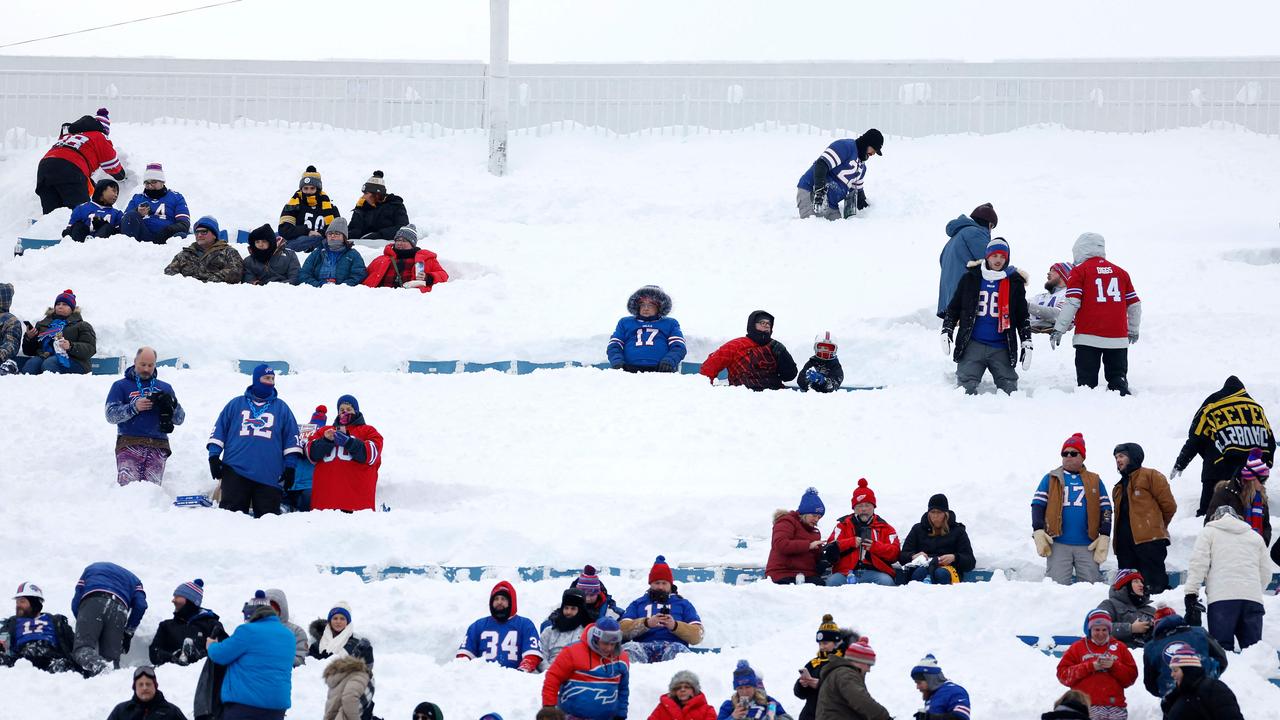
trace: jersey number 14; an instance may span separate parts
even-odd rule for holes
[[[1117,277],[1111,277],[1104,285],[1104,278],[1095,278],[1098,293],[1096,301],[1103,304],[1109,300],[1116,302],[1122,302],[1122,297],[1119,288]]]

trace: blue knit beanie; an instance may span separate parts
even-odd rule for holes
[[[327,616],[327,620],[331,621],[335,615],[343,615],[349,625],[351,622],[351,614],[349,606],[346,602],[339,602],[330,610]]]
[[[735,689],[746,686],[759,687],[760,685],[758,678],[754,670],[750,666],[747,660],[743,659],[738,661],[733,674],[733,686]]]
[[[203,598],[203,580],[198,578],[192,581],[180,584],[174,591],[173,596],[182,597],[197,607],[201,606]]]
[[[359,404],[356,398],[352,395],[348,394],[344,394],[338,398],[336,407],[340,406],[344,403],[349,403],[357,414],[361,412]]]
[[[260,399],[266,399],[272,396],[274,392],[274,385],[269,385],[261,382],[262,378],[267,375],[276,376],[273,369],[269,364],[263,363],[255,367],[252,374],[252,383],[250,389],[253,395]]]
[[[810,514],[825,515],[825,508],[820,498],[816,488],[810,487],[804,493],[797,509],[798,514]]]

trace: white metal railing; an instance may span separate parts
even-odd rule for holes
[[[573,129],[615,134],[727,132],[758,128],[827,133],[859,132],[872,125],[893,136],[912,137],[946,133],[996,133],[1045,122],[1090,131],[1132,133],[1219,123],[1273,136],[1280,135],[1280,61],[1165,61],[965,63],[510,65],[509,124],[516,135]],[[486,127],[486,65],[482,63],[312,63],[0,57],[0,124],[6,149],[44,143],[64,123],[105,104],[116,122],[150,122],[160,119],[216,123],[275,122],[381,132],[404,132],[434,135],[480,131]]]

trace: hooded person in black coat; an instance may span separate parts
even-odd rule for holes
[[[959,583],[966,573],[974,569],[976,562],[965,525],[957,521],[955,513],[950,510],[947,497],[943,494],[935,494],[930,498],[927,511],[912,528],[901,546],[900,561],[903,566],[902,577],[907,583],[913,580],[941,584]]]
[[[363,195],[354,208],[348,226],[348,237],[355,239],[380,239],[392,242],[400,228],[409,224],[407,210],[401,197],[387,193],[382,170],[376,170],[362,188]]]
[[[1195,655],[1177,654],[1171,661],[1171,666],[1180,663],[1192,663],[1174,668],[1177,685],[1162,699],[1161,704],[1165,720],[1244,720],[1237,699],[1232,691],[1219,679],[1208,678],[1197,664],[1198,660]]]
[[[1170,480],[1177,478],[1188,466],[1194,456],[1199,455],[1202,461],[1202,489],[1196,517],[1207,515],[1216,483],[1232,479],[1244,464],[1251,450],[1255,447],[1262,449],[1264,462],[1269,466],[1274,462],[1275,438],[1261,406],[1251,398],[1240,379],[1233,375],[1227,378],[1222,388],[1206,397],[1192,419],[1186,440],[1169,475]]]

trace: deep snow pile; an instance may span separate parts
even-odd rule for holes
[[[14,312],[33,321],[63,287],[73,288],[105,354],[128,354],[144,342],[191,362],[192,371],[162,371],[187,409],[164,487],[114,487],[113,435],[101,411],[109,377],[3,378],[4,400],[16,412],[0,460],[8,520],[1,528],[0,584],[32,579],[47,589],[49,609],[65,613],[78,571],[94,560],[115,560],[139,573],[153,601],[128,662],[140,661],[173,587],[196,576],[206,580],[206,605],[231,620],[256,587],[285,588],[299,623],[321,615],[339,598],[352,602],[355,628],[375,645],[379,716],[402,717],[422,698],[438,701],[450,717],[529,717],[539,704],[540,678],[450,660],[467,624],[484,613],[490,582],[453,584],[420,578],[366,584],[319,570],[331,564],[608,565],[645,569],[659,552],[675,563],[764,562],[767,540],[736,550],[736,537],[767,538],[772,509],[793,506],[809,484],[823,491],[829,532],[859,477],[868,477],[885,516],[904,536],[932,493],[944,490],[972,537],[980,565],[1032,575],[1039,566],[1029,536],[1029,496],[1070,432],[1084,432],[1093,469],[1114,482],[1109,450],[1120,441],[1141,442],[1151,465],[1167,473],[1198,402],[1235,372],[1263,405],[1280,413],[1280,389],[1268,349],[1280,346],[1273,286],[1280,279],[1271,176],[1280,156],[1275,140],[1213,128],[1143,136],[1111,136],[1037,129],[999,136],[891,140],[868,174],[869,214],[845,223],[794,221],[794,182],[829,138],[752,133],[718,137],[618,139],[570,135],[513,142],[510,178],[485,175],[483,137],[424,139],[359,133],[116,123],[112,135],[134,168],[158,159],[193,211],[243,229],[275,220],[304,166],[314,162],[344,215],[367,174],[379,167],[453,277],[429,295],[342,288],[213,287],[160,275],[177,246],[150,247],[120,237],[0,259],[0,280],[17,284]],[[685,586],[720,654],[634,670],[631,716],[646,716],[676,668],[697,670],[712,702],[728,697],[734,660],[748,657],[790,711],[788,689],[824,611],[869,635],[881,658],[869,681],[873,693],[901,718],[920,706],[906,671],[927,651],[970,691],[978,715],[994,718],[1034,717],[1058,694],[1054,662],[1019,643],[1014,634],[1078,633],[1085,612],[1105,596],[1105,588],[1000,581],[949,588],[809,588]],[[1130,271],[1145,306],[1141,339],[1131,353],[1132,398],[1075,390],[1070,352],[1037,339],[1035,362],[1017,395],[966,397],[952,387],[954,365],[937,350],[937,257],[946,221],[986,200],[995,203],[1015,263],[1038,280],[1086,229],[1106,235],[1110,258]],[[248,383],[232,369],[236,358],[288,359],[301,374],[281,378],[279,390],[300,417],[350,391],[387,440],[378,496],[391,513],[294,515],[257,521],[223,512],[172,508],[173,496],[210,489],[203,443],[217,410]],[[505,375],[424,376],[393,373],[403,359],[602,361],[605,343],[632,289],[650,282],[670,291],[694,361],[743,330],[747,313],[762,306],[778,316],[776,334],[803,361],[815,332],[836,332],[849,384],[887,384],[887,390],[822,396],[712,388],[698,377],[642,377],[584,369]],[[99,717],[128,694],[124,671],[85,681],[21,668],[0,672],[7,713],[30,718]],[[1266,716],[1280,696],[1272,685],[1280,631],[1273,625],[1225,674],[1249,718]],[[0,163],[0,230],[13,242],[34,212],[34,151]],[[1180,505],[1169,566],[1183,568],[1195,533],[1198,464],[1173,485]],[[317,716],[325,696],[318,663],[294,673],[294,716]],[[554,605],[565,582],[517,583],[522,612],[540,621]],[[165,667],[159,681],[169,698],[187,707],[199,670]],[[1129,695],[1134,720],[1159,717],[1157,703],[1138,688]],[[641,593],[644,574],[606,582],[621,602]],[[59,218],[34,227],[56,234]]]

